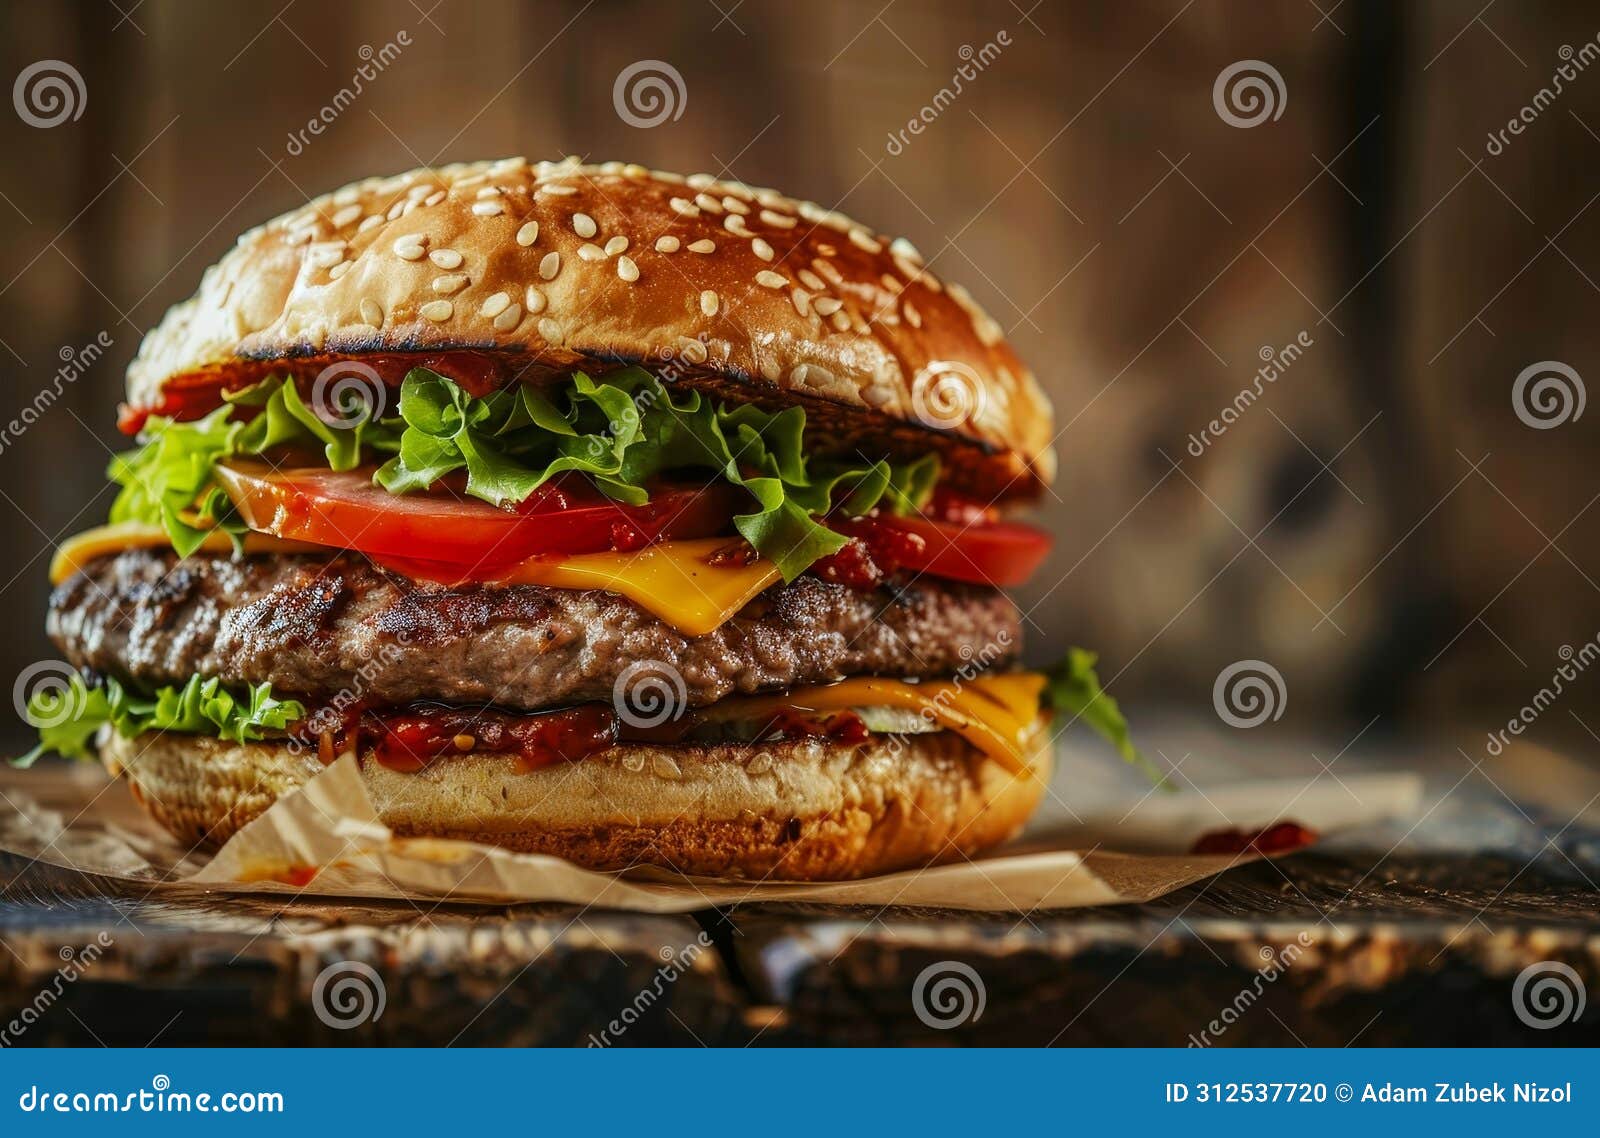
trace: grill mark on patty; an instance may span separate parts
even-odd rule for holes
[[[1020,617],[1012,602],[996,590],[921,580],[864,593],[808,576],[772,587],[711,635],[689,638],[619,595],[596,590],[563,590],[530,585],[448,588],[382,571],[358,555],[196,556],[181,562],[171,550],[140,549],[100,558],[53,593],[47,629],[71,663],[151,686],[182,683],[196,673],[236,684],[271,682],[280,692],[316,701],[344,691],[383,705],[430,699],[532,710],[586,700],[611,700],[615,680],[633,662],[665,663],[682,677],[689,704],[701,706],[728,696],[838,680],[853,675],[942,676],[969,665],[976,645],[988,645],[998,665],[1020,650]]]

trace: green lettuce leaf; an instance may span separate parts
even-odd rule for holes
[[[143,446],[113,458],[107,476],[122,488],[111,509],[111,522],[136,522],[164,526],[181,557],[192,553],[212,530],[219,528],[238,539],[246,528],[213,476],[216,463],[235,457],[254,457],[283,446],[321,453],[332,470],[350,470],[360,464],[364,451],[389,452],[398,446],[398,429],[373,420],[369,410],[351,405],[341,408],[339,424],[325,422],[303,401],[293,383],[275,377],[225,396],[226,404],[194,423],[154,417],[148,423]],[[247,421],[234,415],[238,407],[254,408],[257,413]]]
[[[281,733],[306,715],[301,702],[276,698],[268,682],[253,686],[242,696],[223,688],[219,680],[194,677],[181,688],[164,687],[149,696],[131,690],[110,677],[99,687],[92,687],[77,673],[64,688],[40,690],[30,700],[25,719],[38,730],[40,743],[34,750],[12,762],[17,767],[28,767],[44,754],[55,752],[70,758],[93,758],[92,743],[100,728],[108,724],[126,739],[152,730],[211,736],[240,743],[255,741],[274,733]]]
[[[1159,785],[1165,785],[1165,778],[1132,743],[1128,724],[1116,700],[1103,690],[1095,668],[1098,657],[1095,653],[1074,646],[1060,662],[1045,671],[1049,680],[1043,697],[1057,713],[1073,717],[1065,725],[1081,721],[1110,743],[1124,760],[1137,767]]]
[[[933,454],[908,464],[809,460],[805,449],[805,411],[797,406],[771,413],[750,405],[722,406],[694,390],[675,391],[642,368],[627,368],[597,381],[578,371],[566,386],[546,394],[518,386],[475,398],[448,379],[418,368],[403,381],[398,409],[404,426],[395,455],[377,471],[376,482],[395,494],[422,490],[446,474],[465,472],[467,493],[501,507],[520,503],[551,478],[570,471],[586,475],[602,493],[624,504],[639,505],[649,500],[643,485],[661,473],[696,469],[712,471],[751,494],[754,510],[735,516],[735,529],[790,580],[818,559],[841,549],[848,540],[816,520],[836,507],[856,516],[881,505],[901,514],[924,504],[939,473]]]
[[[609,373],[601,384],[580,371],[549,393],[518,385],[479,398],[432,370],[414,369],[403,381],[394,417],[372,421],[361,408],[340,408],[341,426],[330,425],[304,404],[292,383],[274,378],[228,397],[228,405],[191,424],[152,418],[143,447],[114,461],[109,475],[122,487],[111,520],[163,525],[180,553],[187,556],[216,527],[238,538],[245,530],[213,476],[216,462],[286,447],[321,453],[332,470],[350,470],[374,453],[389,456],[375,474],[375,483],[395,494],[419,493],[449,474],[465,473],[467,493],[501,507],[518,504],[550,479],[567,472],[582,474],[611,499],[634,506],[648,501],[647,481],[669,471],[708,470],[750,493],[752,509],[735,517],[735,529],[791,580],[820,558],[841,550],[848,540],[817,520],[834,510],[855,517],[875,508],[909,514],[927,501],[940,472],[933,454],[908,463],[808,458],[803,408],[770,412],[748,405],[723,406],[694,390],[675,391],[640,367]],[[239,407],[256,410],[248,421],[235,416]]]

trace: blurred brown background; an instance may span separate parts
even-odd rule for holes
[[[1060,537],[1053,563],[1021,595],[1038,659],[1070,642],[1099,648],[1113,691],[1135,707],[1179,702],[1208,714],[1217,673],[1242,658],[1267,661],[1285,677],[1288,723],[1427,728],[1446,720],[1477,739],[1531,701],[1564,659],[1600,632],[1599,410],[1536,430],[1512,404],[1518,373],[1545,360],[1568,366],[1567,395],[1600,371],[1600,208],[1600,13],[1565,4],[1396,4],[1372,0],[1288,0],[1275,4],[1169,0],[1120,4],[688,0],[684,3],[363,1],[6,3],[3,71],[14,100],[1,114],[0,425],[50,387],[61,395],[0,450],[0,605],[8,622],[0,673],[53,656],[41,632],[48,554],[59,536],[102,521],[121,374],[140,337],[243,229],[352,178],[431,162],[515,154],[615,158],[774,185],[912,239],[942,276],[968,284],[1031,362],[1057,402],[1062,477],[1042,516]],[[619,72],[649,58],[682,74],[673,116],[652,127],[624,122],[612,98]],[[1600,682],[1580,675],[1533,733],[1600,749]],[[1219,437],[1192,442],[1252,381],[1264,355],[1297,340],[1311,345]],[[80,380],[58,383],[61,361],[104,332],[113,344]],[[57,104],[31,104],[47,60],[71,65]],[[356,75],[369,56],[386,63],[368,81]]]

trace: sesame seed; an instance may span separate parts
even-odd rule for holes
[[[436,206],[445,200],[447,196],[447,192],[440,189],[423,200],[423,205],[429,207]]]
[[[503,192],[499,186],[489,185],[477,190],[476,198],[480,200],[492,198],[500,195]]]
[[[773,261],[775,254],[771,246],[764,240],[758,237],[751,242],[752,251],[763,261],[769,262]]]
[[[307,249],[306,261],[313,269],[327,269],[344,259],[345,243],[340,241],[312,245]]]
[[[762,221],[777,228],[790,229],[796,225],[798,219],[792,216],[782,214],[770,209],[761,209],[759,216]]]
[[[343,276],[352,266],[353,262],[346,260],[332,266],[329,270],[329,276],[331,280],[336,280]]]
[[[811,314],[810,305],[810,295],[803,289],[797,287],[791,290],[791,301],[798,314],[806,318]]]
[[[572,222],[574,231],[578,236],[586,239],[594,236],[597,231],[597,225],[589,215],[580,212],[573,215]]]
[[[882,249],[882,245],[868,234],[866,230],[858,227],[848,229],[848,235],[850,241],[858,247],[870,253],[879,253]]]
[[[346,206],[334,214],[331,220],[333,225],[337,228],[341,228],[354,222],[361,216],[362,210],[359,204]]]
[[[526,306],[529,313],[536,315],[545,309],[547,301],[545,295],[535,286],[529,285],[526,290],[525,297]]]
[[[664,235],[657,240],[655,244],[655,248],[658,252],[665,253],[669,253],[676,252],[680,246],[679,238],[671,235]]]
[[[418,208],[421,204],[420,200],[414,199],[404,202],[400,211],[400,216],[404,217],[408,216]]]
[[[680,215],[692,217],[698,216],[700,212],[699,208],[689,201],[681,197],[672,197],[669,202],[670,207]]]
[[[360,303],[359,310],[363,322],[374,327],[381,327],[383,320],[383,310],[377,303],[370,298],[365,298]]]
[[[706,193],[700,192],[693,201],[700,209],[713,214],[720,215],[725,211],[717,199]]]
[[[727,231],[737,236],[749,236],[750,232],[742,216],[733,213],[726,218],[724,224]]]
[[[522,307],[516,304],[512,304],[493,319],[493,327],[499,332],[508,332],[514,329],[522,318]]]
[[[630,242],[628,238],[621,235],[617,235],[608,240],[604,248],[605,254],[613,256],[625,252],[629,247]]]
[[[538,321],[538,330],[540,334],[548,343],[559,343],[561,336],[561,330],[559,324],[553,319],[546,317]]]
[[[710,239],[706,238],[695,241],[687,246],[690,251],[703,254],[709,254],[715,251],[715,243]]]
[[[721,205],[731,213],[743,215],[750,213],[750,208],[743,202],[737,198],[730,195],[725,195],[722,199]]]
[[[605,259],[604,249],[592,243],[586,243],[578,248],[578,256],[585,261],[596,262]]]
[[[495,216],[504,213],[504,206],[498,201],[476,201],[472,207],[472,212],[478,216]]]
[[[553,280],[559,272],[561,260],[559,251],[551,251],[542,258],[539,267],[539,274],[543,280]]]
[[[363,232],[382,224],[384,219],[381,215],[367,215],[358,227],[358,233]]]
[[[714,316],[718,310],[719,302],[718,294],[713,290],[705,290],[700,293],[700,308],[705,316]]]
[[[824,290],[826,286],[822,279],[810,269],[802,268],[797,274],[803,283],[813,290],[819,292]]]
[[[909,325],[914,328],[919,328],[923,325],[920,313],[908,300],[903,305],[903,312],[906,320]]]
[[[511,304],[511,299],[508,293],[501,291],[493,294],[485,299],[480,310],[480,315],[490,318],[494,318],[506,310]]]
[[[899,279],[888,273],[883,273],[880,278],[884,288],[889,292],[897,294],[903,291],[904,286]]]
[[[539,230],[538,221],[529,221],[520,227],[516,235],[516,240],[519,246],[528,247],[534,244],[537,239]]]
[[[407,261],[420,261],[424,255],[424,245],[427,239],[424,234],[407,234],[396,240],[392,248],[396,255]]]
[[[922,263],[923,259],[920,253],[910,241],[903,237],[897,237],[890,244],[890,250],[893,255],[919,265]]]
[[[830,318],[830,323],[835,331],[843,332],[849,328],[850,322],[847,314],[842,311],[836,311]]]
[[[440,268],[449,270],[459,268],[465,258],[457,251],[452,249],[444,248],[433,251],[429,254],[429,258],[432,263]]]
[[[419,184],[411,187],[407,192],[407,199],[411,201],[418,201],[427,196],[432,191],[433,187],[426,184]]]
[[[776,382],[781,376],[781,371],[775,360],[767,359],[762,359],[759,365],[759,370],[762,376],[769,381]]]
[[[820,258],[812,260],[812,267],[824,278],[836,287],[842,285],[843,277],[835,267],[829,262]]]
[[[686,180],[687,184],[692,188],[699,190],[703,190],[715,185],[716,181],[715,177],[707,173],[700,172],[689,175]]]
[[[434,278],[432,282],[432,289],[437,293],[448,295],[458,291],[468,283],[469,278],[464,274],[445,274]]]
[[[403,211],[406,203],[403,199],[395,202],[388,210],[386,214],[387,219],[392,221],[398,219]]]
[[[762,270],[756,274],[755,281],[765,287],[776,289],[783,289],[789,283],[781,274],[768,270]]]
[[[617,273],[622,280],[629,282],[636,281],[639,277],[639,271],[635,263],[631,258],[625,255],[618,258]]]
[[[548,195],[565,196],[577,193],[576,187],[563,184],[546,184],[540,188],[539,192]]]
[[[812,306],[818,314],[825,317],[830,316],[839,311],[844,302],[836,297],[818,297],[812,301]]]
[[[436,300],[420,306],[419,313],[425,318],[436,323],[446,321],[453,315],[453,304],[447,300]]]
[[[697,364],[704,363],[708,353],[705,345],[700,340],[685,338],[680,341],[679,346],[680,354],[691,363]]]

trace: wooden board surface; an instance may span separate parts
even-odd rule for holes
[[[1514,1012],[1512,986],[1521,969],[1540,961],[1562,961],[1593,991],[1600,976],[1600,897],[1580,874],[1488,858],[1371,858],[1310,854],[1241,868],[1144,906],[1004,915],[766,905],[678,918],[549,906],[419,908],[406,903],[343,905],[201,895],[148,897],[58,870],[0,858],[0,1026],[51,992],[16,1044],[622,1044],[1215,1044],[1600,1044],[1600,1012],[1546,1031],[1527,1027]],[[341,961],[364,964],[380,977],[386,998],[382,1015],[351,1029],[330,1026],[311,994],[318,974]],[[918,1015],[912,992],[926,969],[930,986],[954,964],[972,969],[983,989],[983,1005],[954,1027],[932,1026]],[[63,952],[94,943],[103,932],[111,942],[76,981],[60,981]]]

